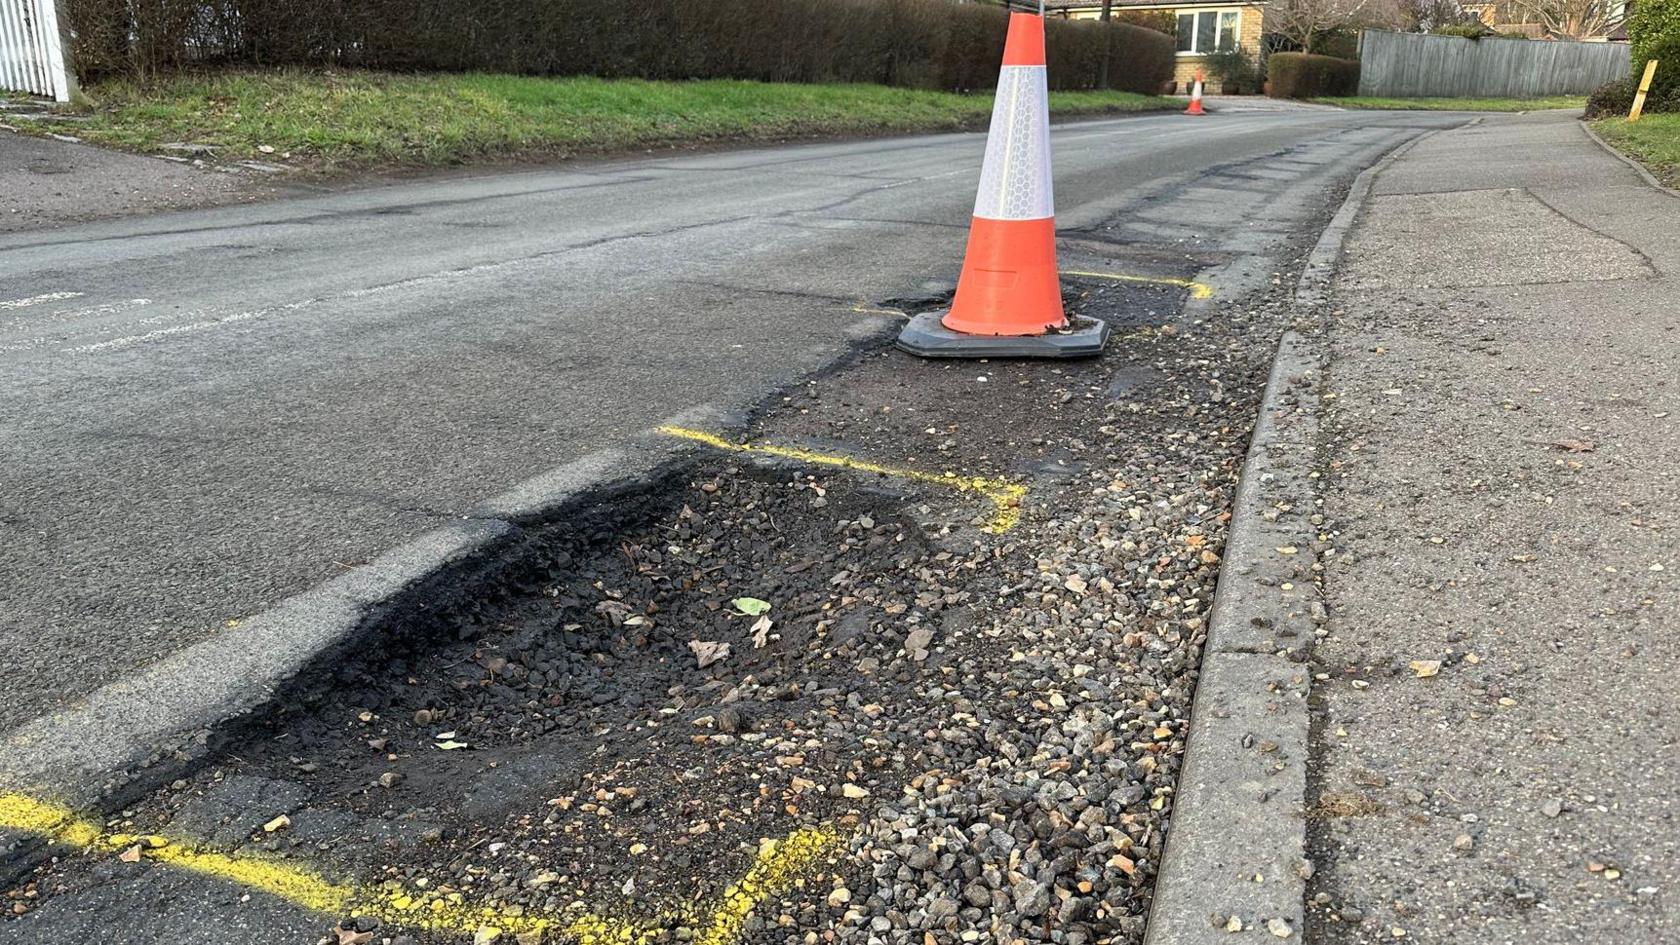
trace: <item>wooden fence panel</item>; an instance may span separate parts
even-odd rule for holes
[[[55,0],[0,0],[0,89],[23,92],[50,97],[61,102],[69,101],[75,86],[69,72]]]
[[[1366,30],[1360,39],[1360,95],[1378,97],[1496,97],[1535,98],[1552,95],[1585,94],[1604,83],[1627,76],[1631,69],[1629,47],[1625,44],[1454,37]]]

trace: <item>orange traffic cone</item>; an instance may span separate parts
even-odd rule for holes
[[[1085,319],[1082,327],[1072,331],[1063,309],[1056,257],[1044,31],[1043,19],[1035,14],[1013,13],[1011,17],[963,269],[950,312],[919,315],[900,333],[899,346],[913,353],[930,357],[981,357],[1004,356],[1069,357],[1099,353],[1109,331],[1106,322]]]
[[[1202,72],[1197,72],[1191,88],[1190,106],[1186,109],[1185,114],[1195,116],[1202,116],[1207,114],[1202,107],[1203,85],[1203,76]]]

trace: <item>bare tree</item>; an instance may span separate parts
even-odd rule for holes
[[[1330,32],[1364,24],[1375,9],[1376,0],[1275,0],[1267,6],[1267,29],[1279,34],[1291,44],[1309,53],[1313,52],[1315,44]]]
[[[1529,22],[1537,23],[1545,28],[1547,35],[1582,39],[1604,36],[1613,20],[1613,6],[1606,0],[1511,0],[1511,6]]]
[[[1445,26],[1471,25],[1480,21],[1477,15],[1465,10],[1457,0],[1398,0],[1394,13],[1395,24],[1402,30],[1409,32],[1427,32]]]

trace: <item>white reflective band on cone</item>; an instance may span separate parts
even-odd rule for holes
[[[1042,66],[1008,66],[1001,68],[974,216],[999,220],[1036,220],[1054,217],[1046,69]]]

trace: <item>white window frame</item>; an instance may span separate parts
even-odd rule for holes
[[[1213,8],[1174,8],[1176,27],[1177,17],[1190,16],[1192,20],[1192,49],[1175,52],[1178,57],[1202,57],[1217,51],[1219,23],[1225,13],[1231,13],[1236,16],[1232,27],[1234,42],[1233,48],[1240,47],[1242,20],[1242,10],[1225,7]],[[1217,12],[1212,49],[1198,50],[1200,13]]]

